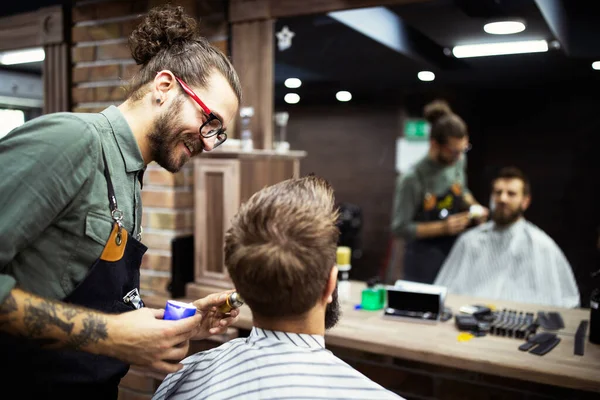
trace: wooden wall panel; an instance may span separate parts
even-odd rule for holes
[[[45,53],[45,57],[43,69],[44,93],[44,104],[43,113],[65,112],[70,110],[69,73],[69,46],[65,43],[58,44],[49,44],[44,47]]]
[[[224,197],[225,173],[219,172],[207,172],[204,177],[206,180],[206,192],[211,194],[206,199],[206,209],[207,235],[205,239],[207,247],[206,254],[206,269],[210,272],[223,273],[223,255],[222,248],[224,240],[224,223],[223,219],[225,198]],[[227,182],[227,184],[232,184],[232,182]]]
[[[244,96],[242,106],[253,106],[255,114],[251,121],[251,127],[253,135],[254,147],[258,149],[271,149],[273,132],[273,112],[274,104],[273,100],[274,80],[274,20],[264,20],[232,24],[232,61],[240,77]],[[239,138],[239,131],[235,134]],[[237,122],[236,127],[241,126]]]
[[[204,285],[211,285],[227,288],[231,286],[227,272],[224,267],[223,250],[223,239],[232,219],[240,204],[240,163],[236,160],[202,159],[196,159],[194,163],[194,170],[195,180],[194,184],[195,198],[195,282]]]
[[[40,9],[36,11],[0,18],[0,50],[20,49],[30,47],[37,47],[46,45],[63,43],[65,40],[65,28],[63,16],[63,9],[59,6],[54,6]]]

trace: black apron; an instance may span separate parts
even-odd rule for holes
[[[0,380],[6,383],[5,387],[11,387],[21,398],[94,399],[116,399],[118,395],[118,386],[121,379],[128,371],[129,365],[114,358],[69,350],[45,350],[31,342],[8,335],[0,335],[0,345],[5,372]],[[103,152],[104,172],[107,182],[111,215],[114,221],[113,231],[100,258],[95,261],[84,280],[62,301],[107,313],[121,313],[134,310],[143,306],[139,293],[140,268],[142,257],[148,248],[126,232],[121,224],[122,213],[118,208],[107,162]]]
[[[404,256],[404,280],[432,284],[435,279],[451,249],[457,237],[453,235],[421,239],[415,239],[407,241]],[[417,173],[418,177],[426,189],[424,197],[415,217],[414,222],[426,222],[443,221],[449,216],[467,210],[463,195],[463,191],[457,175],[457,179],[447,191],[436,194],[428,190],[425,179]]]

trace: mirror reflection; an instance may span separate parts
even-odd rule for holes
[[[280,19],[276,21],[275,80],[275,113],[288,113],[284,140],[289,148],[306,150],[308,155],[301,165],[301,174],[316,172],[333,183],[342,212],[340,245],[352,247],[352,279],[367,280],[377,275],[388,284],[400,279],[446,286],[451,293],[567,307],[587,306],[592,289],[597,285],[592,276],[598,268],[598,231],[600,221],[592,206],[598,187],[596,155],[598,120],[596,113],[600,71],[596,70],[600,56],[595,45],[600,37],[600,29],[593,22],[594,13],[583,5],[564,2],[572,31],[567,36],[547,3],[536,1],[440,1],[368,8]]]
[[[44,49],[39,47],[6,51],[0,51],[0,119],[2,123],[0,127],[0,139],[13,129],[27,121],[41,115],[43,110],[43,82],[42,75],[43,71]]]

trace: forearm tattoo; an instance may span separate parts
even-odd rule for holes
[[[68,309],[64,309],[63,308],[62,313],[69,321],[71,320],[77,316],[82,314],[86,312],[85,311],[77,308],[70,308]]]
[[[56,327],[62,331],[67,335],[66,346],[73,349],[78,350],[86,346],[108,338],[107,320],[101,316],[76,307],[65,307],[59,303],[47,300],[43,300],[35,303],[30,299],[26,299],[23,321],[26,329],[26,335],[37,342],[41,345],[51,346],[57,343],[57,340],[45,339],[41,336],[51,327]],[[74,328],[75,326],[74,318],[80,316],[82,327],[78,333]]]
[[[18,307],[17,308],[17,303],[13,295],[9,293],[8,297],[5,300],[1,305],[0,303],[0,315],[6,315],[11,313],[15,311],[17,311]]]
[[[83,329],[77,334],[71,336],[67,342],[68,347],[78,350],[92,343],[96,343],[101,340],[104,340],[108,338],[107,325],[106,320],[102,317],[90,314],[83,321]]]
[[[9,293],[8,297],[4,301],[4,302],[0,304],[0,329],[10,321],[9,315],[14,312],[18,310],[17,303],[13,295]]]
[[[42,332],[52,324],[69,335],[72,332],[74,323],[68,323],[60,319],[60,318],[57,314],[57,304],[43,299],[39,304],[33,305],[31,299],[26,299],[24,322],[28,336],[33,337],[37,337],[41,336]]]

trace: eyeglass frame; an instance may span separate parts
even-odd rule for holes
[[[219,146],[227,140],[227,133],[223,131],[223,123],[205,104],[183,80],[176,76],[175,78],[181,86],[185,93],[188,95],[200,106],[207,117],[207,120],[201,125],[199,129],[199,133],[202,137],[207,139],[217,135],[217,141],[214,143],[213,149]],[[213,120],[217,120],[220,125],[219,129],[215,130],[215,133],[206,135],[202,133],[202,129]],[[221,140],[219,140],[219,135],[223,135],[225,137]]]
[[[457,155],[464,154],[468,153],[472,148],[472,144],[469,142],[465,148],[460,150],[455,150],[449,149],[447,146],[449,145],[446,143],[441,146],[447,151],[453,155]]]

